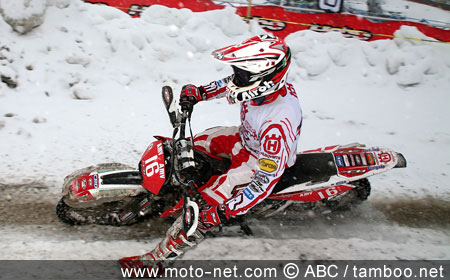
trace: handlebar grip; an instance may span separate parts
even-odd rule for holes
[[[194,105],[193,103],[189,102],[182,102],[181,105],[181,110],[182,112],[187,114],[188,117],[190,117],[193,111]]]

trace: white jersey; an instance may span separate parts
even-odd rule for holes
[[[302,120],[302,113],[295,91],[291,85],[287,83],[286,88],[286,94],[279,97],[270,103],[261,105],[252,104],[251,100],[241,103],[241,119],[240,134],[244,147],[258,157],[264,156],[270,157],[285,158],[279,163],[288,167],[292,166],[295,162],[297,150],[297,140],[300,134],[300,128]]]
[[[287,83],[284,87],[277,92],[278,96],[276,99],[257,105],[255,101],[251,100],[241,103],[241,124],[239,130],[240,137],[243,147],[249,151],[257,160],[257,165],[251,183],[234,197],[226,202],[233,215],[240,215],[245,213],[252,207],[264,199],[270,194],[286,168],[292,166],[295,162],[297,151],[297,144],[300,133],[302,118],[302,111],[295,90],[291,84]],[[216,98],[225,96],[226,92],[225,86],[228,78],[224,80],[213,82],[201,89],[204,99]]]

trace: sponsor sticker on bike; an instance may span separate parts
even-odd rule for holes
[[[340,155],[338,155],[334,158],[336,158],[336,163],[338,167],[345,167],[345,163],[343,157]]]
[[[93,175],[93,180],[94,188],[97,189],[98,187],[98,175],[96,174]]]
[[[165,175],[164,154],[162,141],[155,141],[149,145],[141,160],[141,168],[143,176],[144,181],[142,185],[148,190],[154,194],[158,194],[161,188],[165,181]]]
[[[366,153],[365,155],[368,165],[375,165],[375,161],[374,157],[372,153]]]
[[[355,154],[354,156],[356,164],[356,165],[361,166],[362,164],[361,156],[359,154]]]
[[[388,153],[386,152],[384,152],[378,155],[378,157],[379,161],[383,163],[387,163],[391,161],[392,160],[392,156]]]

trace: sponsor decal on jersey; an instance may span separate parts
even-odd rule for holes
[[[297,95],[295,90],[292,84],[286,83],[287,85],[288,90],[291,95],[297,98]]]
[[[245,188],[243,192],[246,197],[250,200],[253,200],[255,197],[251,190],[249,188]]]
[[[258,165],[261,169],[262,170],[271,173],[275,172],[278,168],[278,166],[276,162],[270,159],[263,158],[258,161]]]
[[[247,103],[242,103],[241,106],[240,116],[241,118],[241,122],[243,125],[246,118],[246,114],[248,113],[248,107]]]
[[[242,204],[243,200],[243,195],[242,193],[238,194],[238,195],[227,202],[226,203],[226,204],[229,208],[232,211],[236,210],[237,207],[241,204]]]
[[[248,186],[250,189],[252,191],[256,193],[261,193],[265,192],[263,190],[263,183],[261,182],[257,179],[255,179],[255,180],[251,182]]]
[[[275,155],[278,154],[281,148],[281,137],[280,135],[278,136],[274,134],[269,135],[271,136],[267,135],[264,137],[265,141],[263,146],[265,151],[266,152],[271,155]]]
[[[276,174],[270,173],[265,172],[261,170],[261,171],[258,172],[262,175],[260,176],[264,176],[268,178],[271,177],[276,177]]]
[[[265,173],[258,171],[255,174],[255,181],[260,182],[262,184],[268,184],[270,181],[267,175],[265,175]]]
[[[209,84],[204,86],[203,86],[206,92],[211,92],[215,91],[219,88],[218,86],[218,82],[214,81]]]

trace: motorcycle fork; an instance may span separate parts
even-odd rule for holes
[[[147,193],[142,195],[138,196],[126,205],[121,213],[116,217],[119,221],[117,221],[121,224],[124,224],[134,219],[135,217],[144,216],[152,209],[148,206],[152,205],[149,197]]]

